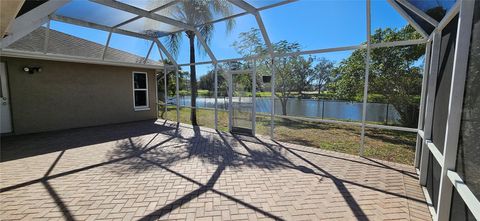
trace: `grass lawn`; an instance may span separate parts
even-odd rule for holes
[[[309,121],[276,117],[274,135],[276,140],[340,152],[354,155],[358,155],[360,144],[360,134],[361,128],[358,126],[328,123],[311,122]],[[365,151],[364,156],[366,157],[413,165],[415,151],[416,133],[370,128],[366,128]],[[200,126],[214,128],[214,110],[199,109],[197,112],[197,119]],[[269,135],[270,125],[270,116],[257,116],[256,134]],[[228,131],[228,112],[222,111],[218,111],[218,129],[224,131]],[[180,108],[180,122],[190,124],[190,108]],[[168,108],[166,115],[166,119],[176,121],[176,108],[173,106]],[[160,112],[160,117],[165,118],[165,113]]]

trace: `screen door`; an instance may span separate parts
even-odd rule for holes
[[[229,79],[229,126],[230,132],[243,134],[254,135],[255,133],[255,86],[256,84],[255,79],[255,75],[254,71],[250,70],[238,70],[234,71],[228,71]]]

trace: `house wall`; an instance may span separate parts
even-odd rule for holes
[[[2,57],[1,61],[6,63],[10,90],[13,129],[15,134],[22,134],[108,124],[143,120],[156,118],[155,97],[155,79],[154,70],[124,67],[40,60]],[[149,106],[151,110],[143,111],[135,111],[133,104],[132,71],[148,72]],[[24,66],[37,66],[42,68],[42,72],[31,74],[23,71]]]

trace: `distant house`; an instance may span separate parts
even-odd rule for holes
[[[2,119],[11,122],[2,122],[2,126],[9,123],[10,127],[2,127],[2,133],[22,134],[116,123],[150,119],[156,119],[157,115],[156,111],[155,66],[138,68],[132,67],[135,63],[161,65],[161,63],[151,60],[120,50],[109,48],[105,52],[104,61],[118,61],[104,64],[86,61],[79,59],[61,60],[62,56],[57,59],[47,56],[34,59],[25,57],[2,55],[0,59],[1,63],[2,85],[2,97],[7,108],[2,110]],[[53,30],[49,30],[49,35],[47,53],[52,54],[64,55],[66,57],[102,58],[106,46]],[[39,28],[7,48],[16,50],[43,53],[45,40],[45,28]]]

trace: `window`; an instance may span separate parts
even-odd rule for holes
[[[134,106],[135,110],[148,110],[148,82],[147,73],[139,72],[134,72],[133,75],[133,88]]]

